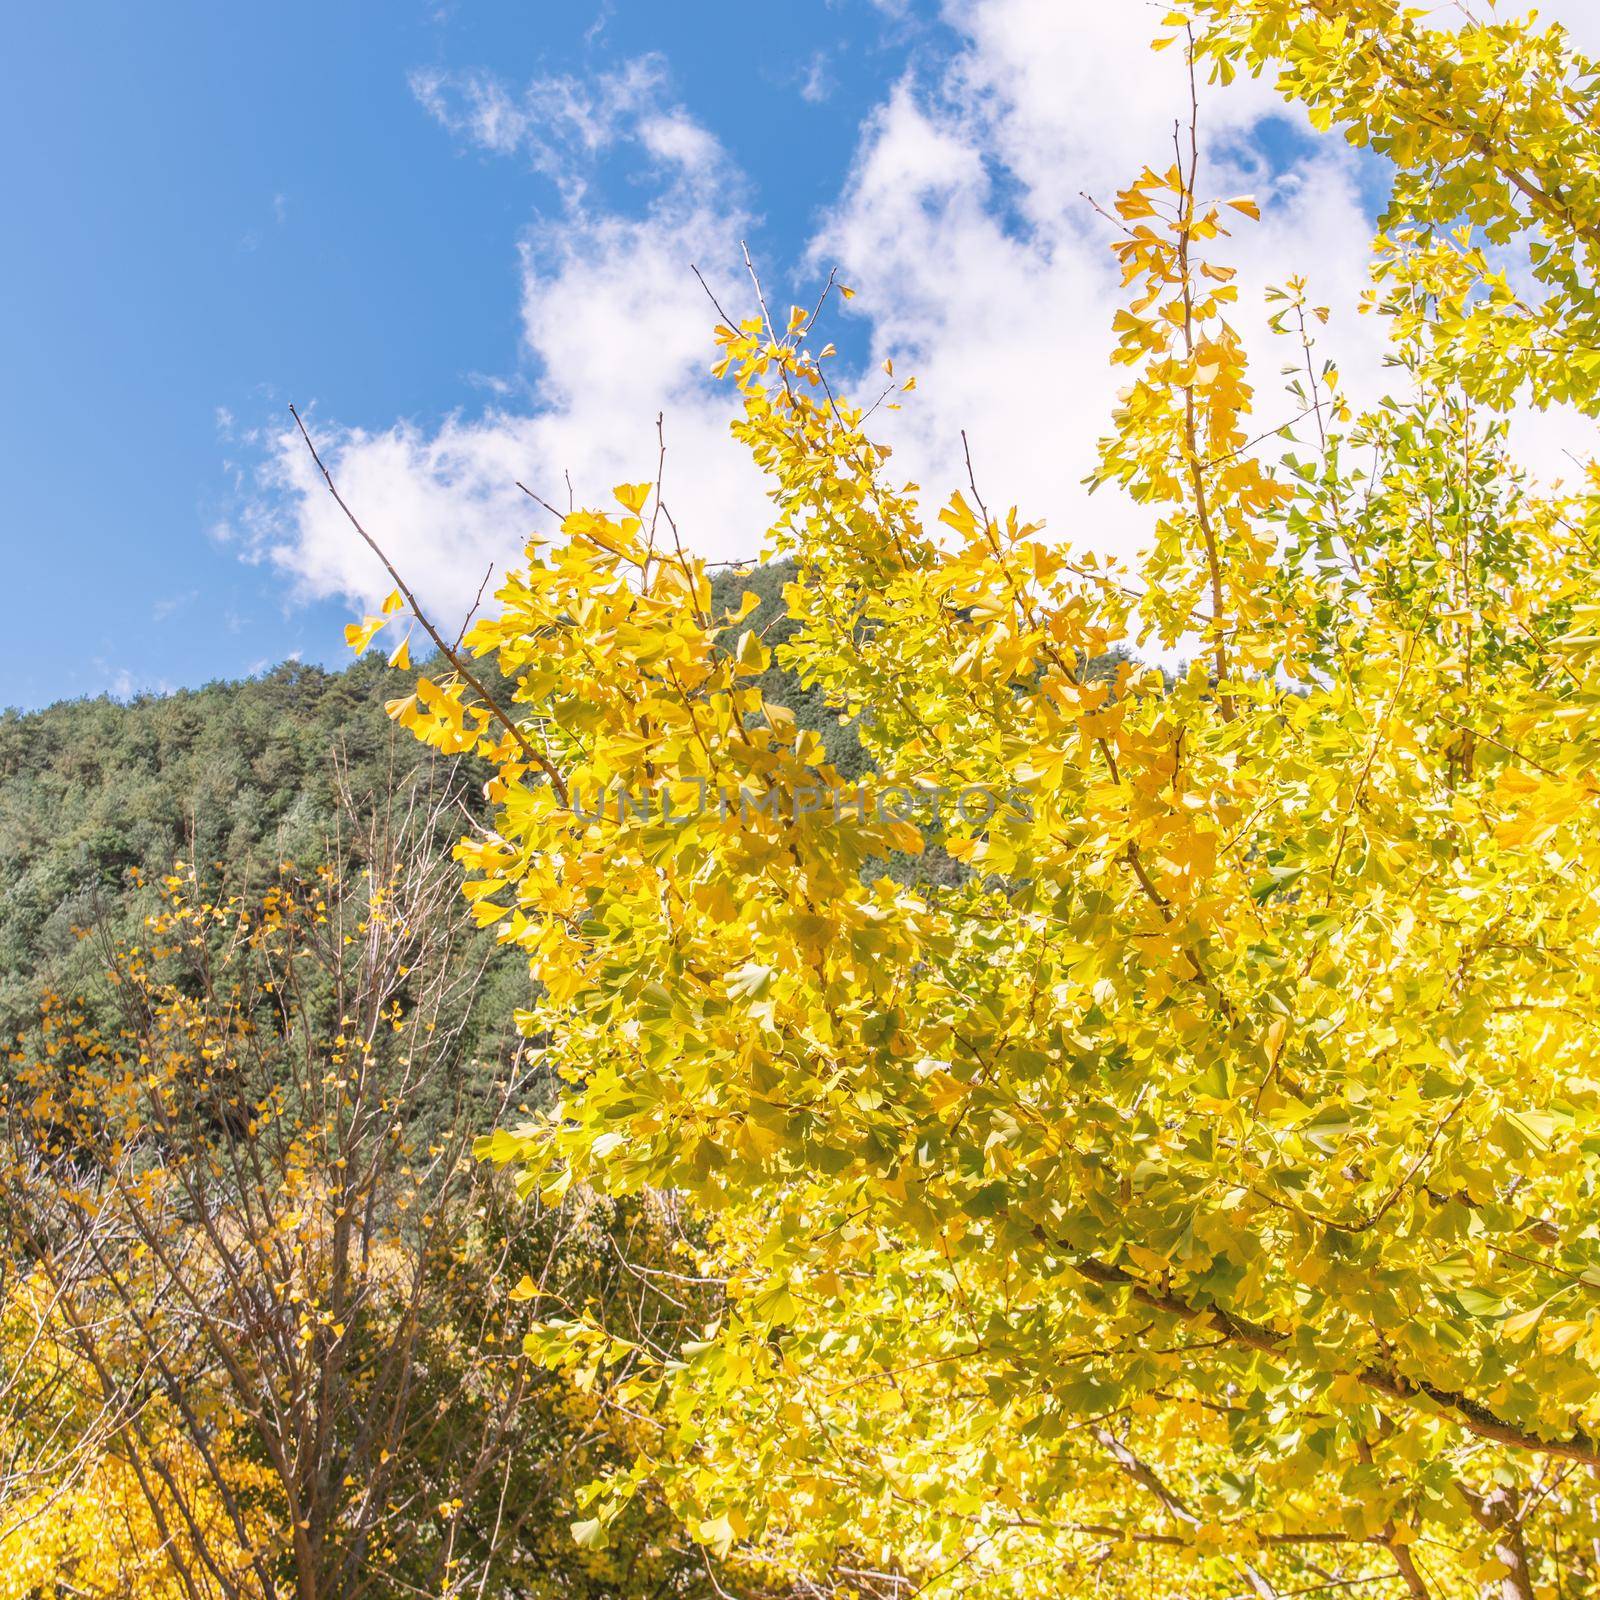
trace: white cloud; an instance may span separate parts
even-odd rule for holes
[[[986,499],[1019,506],[1072,542],[1132,554],[1149,519],[1107,493],[1090,500],[1082,487],[1120,381],[1108,366],[1111,315],[1122,297],[1103,224],[1080,191],[1107,200],[1145,164],[1165,165],[1188,94],[1181,52],[1149,53],[1163,8],[1119,0],[947,0],[959,47],[935,77],[896,83],[863,126],[855,163],[811,245],[808,267],[840,266],[857,291],[874,363],[857,375],[857,393],[875,393],[884,355],[919,378],[918,392],[883,422],[902,470],[938,502],[965,479],[959,431],[968,430]],[[761,483],[728,436],[729,392],[708,382],[710,311],[689,266],[697,262],[735,315],[747,305],[737,244],[748,223],[741,179],[713,134],[686,109],[668,102],[664,62],[648,57],[595,79],[543,78],[515,92],[490,75],[416,75],[416,95],[450,132],[489,152],[521,157],[559,182],[565,215],[530,236],[522,257],[523,358],[535,377],[536,406],[365,432],[315,420],[345,496],[440,613],[453,617],[469,605],[488,562],[513,560],[529,530],[549,523],[514,486],[518,477],[561,504],[569,469],[580,501],[603,502],[612,484],[654,472],[657,411],[667,415],[666,497],[695,546],[714,559],[753,554],[768,519]],[[1278,369],[1299,350],[1267,339],[1260,291],[1299,272],[1336,315],[1320,341],[1360,395],[1380,381],[1381,325],[1353,313],[1364,284],[1371,223],[1362,195],[1363,160],[1338,138],[1315,139],[1266,83],[1246,79],[1202,94],[1202,187],[1219,195],[1256,192],[1266,210],[1211,253],[1240,269],[1240,321],[1257,353],[1257,411],[1264,427],[1291,414]],[[322,488],[295,435],[279,435],[266,465],[269,493],[248,524],[252,547],[294,574],[307,593],[371,599],[389,587]],[[647,198],[637,215],[592,206],[588,179],[598,154],[620,149],[640,164]],[[1539,419],[1521,430],[1537,459],[1593,438],[1567,419]],[[1600,48],[1600,8],[1585,0],[1547,6]]]
[[[530,252],[523,283],[527,352],[543,373],[540,409],[528,415],[496,410],[479,419],[450,418],[434,430],[403,422],[381,432],[341,429],[308,419],[346,501],[442,618],[457,617],[470,605],[489,562],[514,560],[532,531],[552,532],[552,519],[516,487],[519,480],[551,502],[565,506],[569,474],[580,503],[607,504],[612,485],[654,475],[658,457],[656,418],[663,413],[667,450],[663,497],[696,548],[720,558],[754,554],[769,517],[760,478],[728,433],[727,393],[707,380],[709,305],[687,265],[715,237],[725,248],[737,235],[737,220],[691,206],[631,222],[605,217],[564,229],[558,254]],[[286,430],[276,439],[269,463],[271,485],[294,509],[286,524],[271,513],[254,528],[256,547],[294,574],[307,593],[374,599],[391,585],[327,494],[298,436]]]
[[[826,101],[833,91],[834,85],[828,70],[828,59],[826,51],[818,50],[812,54],[799,81],[799,92],[802,99],[809,104],[820,104]]]
[[[723,163],[721,146],[712,135],[682,112],[646,117],[640,124],[639,135],[646,150],[660,162],[676,166],[682,173],[701,180],[714,176]]]
[[[931,88],[899,85],[867,127],[851,184],[812,247],[817,262],[839,260],[860,293],[853,305],[870,320],[873,355],[918,375],[918,395],[884,424],[904,473],[940,501],[965,478],[960,432],[968,431],[986,498],[1019,507],[1072,542],[1130,554],[1145,535],[1147,519],[1109,492],[1090,498],[1083,486],[1124,378],[1108,366],[1111,317],[1123,298],[1105,223],[1095,215],[1084,191],[1105,203],[1145,165],[1171,164],[1174,110],[1187,114],[1188,86],[1181,53],[1148,51],[1160,14],[1141,5],[1062,7],[1051,0],[989,0],[951,13],[967,29],[967,46]],[[1293,409],[1280,395],[1279,367],[1297,351],[1269,347],[1260,290],[1304,270],[1319,300],[1351,306],[1363,286],[1370,226],[1359,197],[1357,157],[1331,140],[1278,176],[1247,138],[1263,117],[1284,115],[1280,100],[1262,83],[1243,81],[1204,95],[1202,185],[1221,196],[1254,190],[1267,204],[1263,225],[1244,224],[1213,255],[1241,269],[1241,317],[1266,355],[1257,381],[1260,416],[1275,421]],[[1374,330],[1351,315],[1329,328],[1328,345],[1346,371],[1375,369]]]
[[[163,623],[187,608],[199,597],[199,592],[192,589],[178,594],[159,598],[151,604],[151,619],[157,623]]]
[[[523,151],[537,164],[566,163],[565,214],[560,226],[530,234],[522,256],[523,352],[539,401],[532,411],[494,409],[480,417],[455,416],[432,428],[404,420],[378,432],[344,427],[313,414],[307,422],[345,498],[394,562],[444,620],[469,608],[488,565],[514,562],[532,531],[551,531],[552,520],[517,487],[518,479],[554,504],[565,505],[569,475],[580,503],[607,504],[612,486],[654,475],[658,457],[657,417],[664,414],[666,504],[697,548],[721,558],[754,554],[770,518],[760,478],[728,433],[727,391],[710,382],[712,308],[690,265],[697,262],[735,315],[746,302],[729,270],[748,222],[738,199],[742,186],[714,137],[679,108],[661,105],[659,64],[645,61],[587,88],[568,80],[543,80],[516,97],[486,78],[418,80],[418,97],[452,130],[491,151]],[[243,520],[249,549],[291,573],[306,596],[343,595],[367,604],[388,590],[390,582],[332,501],[292,427],[271,439],[263,471],[264,494]],[[623,142],[635,147],[655,190],[644,216],[630,218],[586,208],[584,155]]]
[[[447,73],[432,69],[414,71],[409,82],[418,101],[452,134],[495,155],[524,155],[536,169],[558,183],[571,200],[581,194],[585,160],[627,138],[644,136],[644,124],[666,119],[641,113],[641,108],[655,105],[665,81],[665,64],[658,56],[643,56],[585,81],[569,75],[542,75],[515,93],[497,76],[484,72]]]

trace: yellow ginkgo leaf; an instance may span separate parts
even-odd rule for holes
[[[366,615],[360,624],[354,623],[347,625],[344,631],[345,640],[350,649],[358,654],[363,653],[368,647],[375,636],[385,625],[386,618],[379,616]]]
[[[635,515],[639,515],[651,492],[652,485],[648,482],[642,483],[617,485],[612,492],[618,502]]]

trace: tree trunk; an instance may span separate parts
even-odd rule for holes
[[[1477,1519],[1493,1536],[1493,1555],[1506,1571],[1500,1576],[1485,1583],[1480,1590],[1481,1600],[1535,1600],[1535,1591],[1519,1514],[1517,1498],[1511,1490],[1496,1486],[1483,1495],[1469,1495],[1469,1503]]]

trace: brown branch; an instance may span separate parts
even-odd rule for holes
[[[1513,1491],[1499,1484],[1480,1495],[1458,1484],[1459,1490],[1476,1519],[1492,1537],[1494,1554],[1503,1570],[1502,1576],[1480,1592],[1494,1600],[1535,1600],[1535,1589],[1518,1506]]]
[[[491,561],[481,582],[472,606],[464,618],[455,643],[455,648],[459,650],[472,619],[481,605],[484,593],[494,570],[495,563]]]
[[[559,520],[564,520],[564,515],[555,507],[543,497],[532,490],[520,480],[515,480],[515,485],[526,495]]]
[[[696,264],[691,263],[691,269],[723,323],[732,333],[739,332],[739,325],[723,308]]]
[[[1170,1489],[1153,1469],[1104,1426],[1093,1428],[1093,1436],[1112,1456],[1124,1472],[1154,1496],[1174,1519],[1192,1530],[1201,1526],[1201,1519],[1174,1491]],[[1239,1569],[1260,1600],[1278,1600],[1277,1592],[1267,1579],[1249,1562],[1239,1561]]]
[[[387,555],[363,526],[340,494],[328,469],[321,458],[295,405],[291,403],[289,408],[307,447],[333,498],[358,534],[380,561],[407,603],[415,617],[453,668],[481,698],[489,711],[511,735],[529,762],[540,769],[552,785],[563,807],[568,806],[568,793],[564,781],[552,762],[531,744],[522,730],[502,708],[457,652],[443,638],[421,607],[415,595]]]
[[[1177,167],[1182,192],[1178,230],[1178,263],[1184,312],[1182,329],[1186,356],[1192,365],[1195,355],[1194,323],[1195,317],[1194,291],[1190,252],[1195,222],[1196,188],[1199,164],[1198,131],[1199,110],[1193,28],[1189,27],[1187,57],[1191,108],[1188,171],[1184,175],[1181,148]],[[1198,524],[1208,565],[1214,627],[1221,630],[1225,622],[1225,595],[1218,542],[1212,522],[1199,445],[1195,386],[1192,374],[1184,386],[1184,441]],[[1218,705],[1225,722],[1233,721],[1235,713],[1233,702],[1225,687],[1229,671],[1226,643],[1219,630],[1214,639],[1214,664],[1218,682]]]
[[[1345,1371],[1363,1386],[1415,1408],[1438,1407],[1474,1435],[1514,1448],[1600,1467],[1600,1441],[1576,1425],[1565,1438],[1552,1440],[1504,1419],[1479,1400],[1426,1379],[1413,1379],[1381,1367],[1357,1365]],[[1073,1259],[1072,1266],[1085,1280],[1102,1287],[1128,1290],[1139,1303],[1189,1322],[1206,1322],[1233,1344],[1283,1359],[1292,1342],[1288,1333],[1235,1315],[1217,1306],[1194,1306],[1166,1290],[1144,1282],[1122,1268],[1091,1257]]]

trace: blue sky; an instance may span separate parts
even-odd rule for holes
[[[701,107],[740,169],[770,202],[757,243],[771,258],[795,253],[814,211],[837,191],[862,115],[915,48],[937,48],[927,32],[894,21],[862,0],[820,3],[549,3],[304,0],[250,7],[172,0],[151,7],[92,1],[12,9],[0,106],[0,184],[12,221],[0,262],[0,532],[12,576],[11,645],[0,660],[0,703],[29,706],[77,694],[189,684],[246,672],[292,653],[337,661],[347,603],[300,597],[293,576],[211,536],[249,486],[251,448],[239,438],[278,419],[291,398],[367,428],[483,408],[486,378],[517,378],[518,246],[538,214],[560,208],[548,176],[462,146],[424,109],[410,85],[419,69],[587,76],[656,53],[683,102]],[[638,202],[635,177],[621,164],[594,179],[622,208]]]
[[[343,489],[443,621],[464,612],[491,562],[502,571],[539,523],[516,478],[559,498],[566,473],[591,504],[655,469],[655,415],[666,413],[669,497],[691,541],[713,558],[754,553],[765,525],[763,487],[727,437],[728,395],[707,380],[712,316],[688,268],[698,261],[737,312],[749,302],[738,246],[748,239],[776,302],[807,299],[832,264],[859,293],[830,323],[850,386],[865,392],[887,356],[920,386],[881,426],[907,476],[939,500],[964,477],[959,435],[970,433],[988,499],[1017,505],[1066,541],[1128,556],[1149,531],[1134,508],[1081,490],[1118,381],[1105,362],[1120,287],[1085,189],[1103,198],[1170,149],[1172,122],[1188,103],[1180,52],[1148,53],[1163,7],[1134,0],[523,0],[282,0],[268,7],[81,0],[12,10],[0,96],[0,183],[12,225],[0,262],[0,529],[12,583],[12,646],[0,660],[0,706],[160,690],[258,671],[286,657],[341,662],[343,623],[388,587],[316,482],[287,418],[290,399],[305,407]],[[1353,386],[1381,382],[1381,329],[1354,315],[1382,173],[1334,137],[1314,137],[1266,84],[1244,80],[1202,98],[1203,181],[1219,196],[1255,193],[1264,215],[1220,250],[1241,273],[1240,329],[1263,355],[1262,421],[1279,403],[1260,290],[1299,272],[1334,310],[1324,347]],[[1568,19],[1600,34],[1591,0],[1557,0]]]

